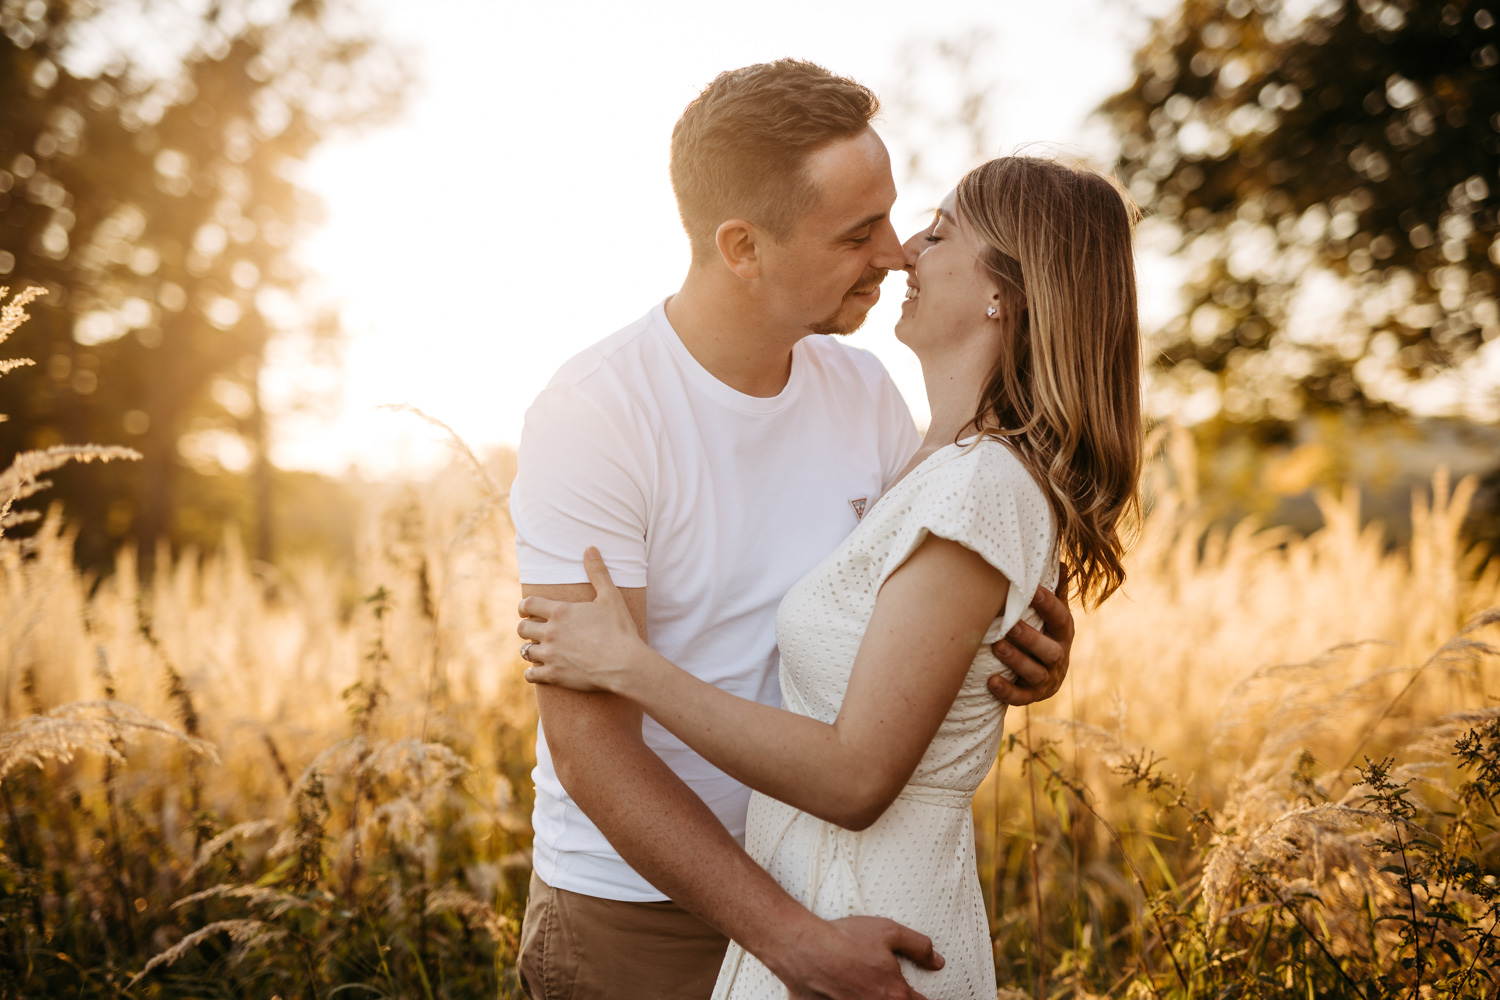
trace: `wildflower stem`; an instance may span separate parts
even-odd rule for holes
[[[1295,910],[1271,887],[1263,884],[1262,888],[1267,891],[1276,899],[1278,904],[1303,930],[1307,938],[1313,942],[1327,961],[1357,995],[1367,1000],[1366,995],[1357,983],[1350,977],[1341,964],[1326,947],[1322,941]]]
[[[1076,957],[1082,949],[1083,923],[1083,907],[1081,901],[1081,848],[1078,825],[1075,821],[1069,823],[1069,837],[1071,844],[1073,911],[1073,948]],[[1074,676],[1070,676],[1067,681],[1069,689],[1069,711],[1072,718],[1077,720],[1077,702]],[[1081,773],[1079,758],[1079,743],[1075,730],[1072,740],[1073,758],[1072,762],[1074,773]],[[1076,985],[1081,964],[1075,957],[1074,980]]]
[[[1500,909],[1496,909],[1490,927],[1475,947],[1471,961],[1454,991],[1454,995],[1463,996],[1463,991],[1475,968],[1479,957],[1486,952],[1488,942],[1494,935],[1498,926],[1500,926]]]
[[[1047,993],[1045,948],[1045,929],[1038,861],[1039,844],[1038,821],[1035,774],[1028,768],[1028,787],[1030,802],[1031,841],[1029,852],[1036,920],[1036,950],[1038,965],[1038,997],[1045,1000]],[[1026,749],[1029,757],[1035,757],[1031,741],[1031,715],[1030,706],[1026,707],[1025,733]]]
[[[11,840],[16,846],[17,859],[23,871],[31,871],[31,863],[26,844],[21,834],[21,827],[8,789],[4,784],[0,784],[0,797],[3,801],[11,828]],[[30,907],[34,930],[39,941],[46,941],[45,918],[39,893],[32,891],[30,895]]]
[[[1415,965],[1415,976],[1411,996],[1420,997],[1423,968],[1423,957],[1420,939],[1420,924],[1417,914],[1413,879],[1405,842],[1402,838],[1400,821],[1393,824],[1399,854],[1401,858],[1403,870],[1403,880],[1407,889],[1411,916],[1410,935]]]
[[[1042,757],[1040,752],[1032,752],[1028,743],[1029,758],[1043,767],[1070,792],[1109,834],[1119,849],[1142,896],[1143,904],[1156,926],[1166,952],[1183,987],[1190,998],[1194,994],[1187,976],[1172,948],[1170,939],[1159,916],[1149,904],[1150,894],[1142,876],[1117,829],[1095,809],[1089,801],[1082,786],[1068,779]],[[1157,995],[1154,984],[1150,983],[1153,993]],[[1147,969],[1148,983],[1152,979]]]
[[[992,788],[991,833],[990,847],[991,861],[991,870],[989,884],[990,908],[992,935],[999,922],[1000,849],[1000,820],[1001,812],[999,763],[1003,760],[1003,742],[1001,752],[994,769]]]

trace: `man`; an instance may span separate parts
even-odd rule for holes
[[[887,272],[905,265],[889,215],[896,195],[886,149],[869,125],[879,106],[869,90],[808,63],[786,60],[722,74],[687,108],[672,135],[671,176],[694,257],[682,289],[649,314],[566,363],[527,413],[512,500],[522,592],[570,602],[593,598],[580,559],[587,545],[598,545],[644,637],[670,660],[734,694],[779,703],[774,613],[789,587],[840,543],[921,443],[904,403],[878,360],[834,340],[861,325]],[[873,916],[821,921],[785,893],[741,848],[748,790],[703,760],[621,698],[540,687],[534,868],[520,959],[522,979],[533,997],[709,997],[729,934],[764,962],[797,997],[911,997],[896,956],[935,968],[941,960],[920,932]],[[1013,635],[1052,670],[1002,641],[995,651],[1030,687],[993,677],[995,696],[1020,705],[1054,693],[1065,672],[1072,627],[1064,602],[1039,594],[1037,606],[1058,642],[1032,630]]]

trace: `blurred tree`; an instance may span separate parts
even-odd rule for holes
[[[1005,89],[997,69],[1004,61],[994,31],[976,26],[956,37],[912,37],[898,50],[890,80],[880,88],[888,142],[896,161],[902,168],[901,188],[903,201],[915,196],[921,204],[936,205],[964,170],[995,155],[999,143],[997,122],[1001,113],[1001,96]]]
[[[1182,316],[1159,334],[1164,369],[1157,402],[1166,410],[1190,396],[1207,399],[1229,420],[1288,422],[1309,408],[1412,410],[1490,420],[1500,417],[1500,311],[1500,255],[1496,210],[1500,200],[1500,42],[1496,11],[1475,0],[1186,0],[1173,15],[1156,22],[1137,56],[1135,82],[1102,106],[1121,138],[1120,176],[1137,200],[1170,226],[1190,267]]]
[[[15,416],[0,427],[0,466],[16,450],[67,441],[131,444],[146,455],[137,468],[58,482],[80,529],[79,558],[101,566],[121,539],[134,537],[148,563],[159,540],[214,544],[228,517],[252,527],[256,555],[270,556],[271,471],[259,378],[273,337],[315,358],[339,333],[334,314],[316,304],[290,251],[318,208],[296,182],[296,163],[335,130],[372,122],[392,111],[405,76],[399,60],[372,36],[354,0],[220,0],[205,5],[147,0],[0,0],[0,276],[13,283],[39,282],[51,290],[15,347],[42,365],[41,377],[4,383],[0,409]],[[250,497],[211,480],[223,472],[249,477]]]

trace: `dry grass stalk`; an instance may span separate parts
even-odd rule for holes
[[[176,742],[195,754],[218,760],[217,752],[210,742],[191,736],[122,702],[99,700],[64,705],[40,715],[28,716],[0,731],[0,782],[17,767],[27,763],[42,768],[47,761],[69,764],[78,752],[96,753],[119,763],[126,762],[118,744],[125,739],[147,733],[163,736]]]
[[[260,886],[240,884],[236,885],[222,884],[185,896],[171,905],[173,909],[211,899],[239,899],[253,906],[268,908],[268,919],[278,918],[294,910],[313,908],[308,900],[300,896]]]
[[[188,882],[211,861],[216,854],[233,844],[235,840],[249,839],[263,835],[275,829],[277,825],[275,820],[261,819],[237,824],[207,841],[199,850],[197,857],[181,878],[184,883]]]
[[[453,886],[444,886],[428,895],[426,905],[426,912],[431,915],[451,912],[459,915],[472,927],[486,933],[496,944],[514,942],[516,930],[514,922],[501,917],[488,905],[477,899],[471,894]]]
[[[26,451],[17,454],[8,468],[0,471],[0,540],[8,529],[36,520],[39,516],[33,512],[14,513],[12,509],[15,504],[51,486],[42,476],[71,462],[89,463],[93,461],[132,460],[141,458],[140,453],[128,448],[88,444],[84,445],[58,445],[43,449]],[[45,294],[45,290],[37,285],[22,290],[0,308],[0,344],[7,340],[29,316],[25,306]],[[20,367],[35,364],[31,359],[0,359],[0,377]],[[0,285],[0,301],[8,294],[10,288]]]
[[[26,309],[28,305],[46,293],[44,287],[32,285],[23,289],[8,301],[0,305],[0,344],[8,339],[30,316]],[[9,286],[0,286],[0,302],[10,291]],[[28,360],[21,363],[32,363]]]
[[[285,932],[253,918],[216,921],[186,935],[170,948],[152,957],[141,971],[130,980],[127,988],[133,988],[152,971],[159,967],[172,965],[203,942],[220,933],[227,933],[232,940],[246,949],[272,944],[284,938]]]

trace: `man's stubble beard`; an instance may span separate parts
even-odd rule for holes
[[[826,318],[809,325],[808,329],[814,334],[840,336],[848,336],[860,329],[868,317],[870,309],[866,309],[854,319],[842,319],[848,297],[865,291],[878,289],[889,272],[882,269],[872,281],[863,281],[849,291],[837,310]]]
[[[847,336],[852,334],[862,327],[868,316],[868,309],[856,319],[840,321],[842,310],[824,320],[811,324],[808,328],[813,334],[839,336]]]

